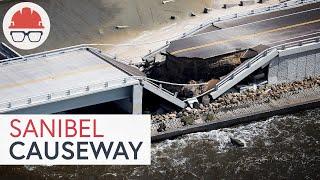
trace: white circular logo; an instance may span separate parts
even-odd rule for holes
[[[50,22],[49,17],[44,9],[38,5],[30,2],[23,2],[15,5],[8,10],[4,18],[3,23],[3,31],[6,38],[13,46],[20,49],[27,50],[33,49],[38,47],[45,42],[49,35],[50,29]]]

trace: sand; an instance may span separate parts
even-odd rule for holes
[[[137,36],[141,31],[163,25],[170,22],[170,16],[174,15],[181,18],[188,16],[189,11],[201,12],[202,8],[208,5],[207,0],[177,0],[163,5],[161,0],[48,0],[44,1],[40,0],[32,0],[36,3],[43,7],[47,12],[51,21],[51,32],[45,44],[38,48],[30,51],[18,51],[23,54],[27,54],[37,52],[79,44],[88,43],[117,43],[131,37]],[[0,19],[2,23],[5,12],[18,1],[0,2]],[[113,27],[120,25],[130,26],[124,30],[117,30]],[[6,42],[1,27],[0,40]]]
[[[244,7],[236,7],[228,9],[220,9],[221,4],[231,1],[225,0],[177,0],[162,5],[162,0],[48,0],[44,1],[38,0],[32,0],[36,3],[42,6],[47,12],[51,21],[51,32],[46,42],[41,46],[33,50],[25,51],[14,49],[23,54],[28,54],[69,46],[80,44],[102,43],[121,44],[141,44],[136,46],[99,46],[99,48],[111,54],[116,55],[121,60],[136,62],[140,62],[142,57],[150,50],[155,49],[165,44],[166,40],[170,40],[200,24],[212,18],[226,14],[242,11],[265,6],[278,1],[271,0],[264,4],[256,4]],[[0,20],[2,21],[5,12],[18,1],[0,2]],[[214,7],[213,11],[206,14],[202,14],[204,7]],[[2,28],[0,30],[0,41],[7,42],[3,35]],[[117,30],[114,26],[129,26],[129,28]],[[197,13],[197,17],[190,17],[191,12]],[[170,20],[170,16],[176,16],[177,20]]]

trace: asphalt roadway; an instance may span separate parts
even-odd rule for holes
[[[222,29],[218,29],[210,28],[214,30],[202,34],[198,34],[194,36],[173,41],[167,49],[168,53],[177,57],[196,58],[200,58],[204,59],[228,54],[244,49],[252,48],[259,45],[272,46],[307,38],[320,36],[320,2],[286,10],[283,10],[266,14],[253,16],[235,20],[227,21],[219,23],[213,25]]]
[[[81,89],[77,87],[83,87],[97,83],[108,82],[112,87],[112,83],[117,83],[112,80],[126,78],[130,76],[129,74],[124,72],[109,62],[107,62],[91,52],[85,49],[76,49],[61,53],[57,53],[45,56],[38,55],[40,56],[31,57],[26,61],[21,60],[13,61],[8,64],[0,63],[0,111],[6,103],[19,99],[25,100],[30,97],[34,97],[55,92],[59,92],[70,89],[76,91]]]

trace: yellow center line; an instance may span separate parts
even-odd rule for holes
[[[13,83],[2,84],[0,85],[0,89],[5,89],[12,88],[20,86],[29,85],[27,84],[37,83],[50,80],[55,80],[64,78],[68,76],[72,76],[74,75],[83,73],[95,70],[106,68],[110,67],[110,65],[102,64],[103,65],[99,64],[101,65],[96,65],[84,68],[77,70],[65,72],[61,73],[56,76],[48,76],[36,79],[29,80],[21,82]]]
[[[260,32],[252,34],[243,35],[235,36],[234,38],[230,39],[217,41],[201,45],[183,49],[175,51],[169,54],[175,55],[176,54],[185,52],[198,49],[216,45],[223,44],[234,41],[247,39],[262,35],[275,32],[281,31],[298,27],[311,24],[320,22],[320,18],[316,20],[310,21],[292,25],[282,27],[265,31]]]

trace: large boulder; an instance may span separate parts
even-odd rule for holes
[[[201,92],[201,87],[196,85],[195,86],[191,86],[187,85],[189,86],[185,86],[181,89],[180,94],[182,96],[186,98],[190,98],[200,94]],[[192,80],[187,83],[189,84],[197,84],[197,82],[193,80]]]
[[[211,80],[207,82],[207,84],[204,89],[204,91],[207,91],[212,89],[215,88],[216,84],[221,80],[217,79],[211,79]]]

